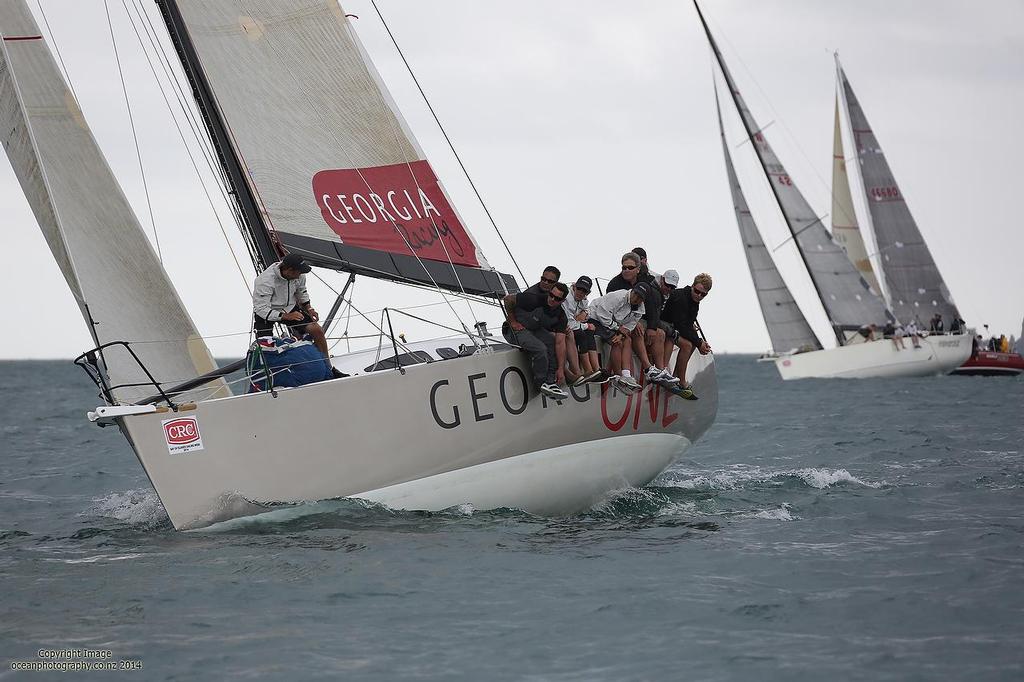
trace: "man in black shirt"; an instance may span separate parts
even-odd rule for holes
[[[568,286],[556,281],[560,273],[550,265],[544,272],[541,282],[518,294],[506,296],[503,301],[508,319],[502,330],[506,340],[521,347],[530,356],[535,388],[542,393],[557,400],[568,399],[568,394],[557,385],[564,381],[566,316],[562,304],[568,294]]]
[[[709,293],[712,285],[711,277],[704,272],[695,277],[692,285],[671,292],[663,315],[664,319],[672,325],[678,336],[674,342],[666,340],[666,355],[670,354],[672,344],[678,346],[679,350],[674,373],[684,387],[689,388],[686,383],[685,376],[688,361],[695,349],[703,355],[711,352],[711,346],[697,334],[695,325],[700,303]]]

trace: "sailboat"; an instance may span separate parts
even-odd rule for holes
[[[928,319],[937,313],[950,322],[961,319],[960,313],[900,190],[886,157],[843,68],[835,55],[838,88],[836,118],[836,146],[841,149],[839,138],[839,102],[843,103],[858,161],[859,174],[868,210],[868,223],[877,244],[878,259],[891,307],[900,319]],[[1017,353],[1001,353],[974,348],[964,363],[952,369],[952,373],[967,375],[1013,376],[1024,372],[1024,359]],[[834,193],[850,195],[848,178],[834,178]],[[864,250],[862,237],[855,223],[852,228],[845,230],[853,244]],[[860,262],[867,271],[871,271],[871,261],[865,255]],[[962,328],[960,333],[967,336],[966,344],[970,344],[973,334]],[[938,343],[950,343],[949,338],[942,338]]]
[[[965,360],[971,349],[961,338],[923,339],[921,350],[900,351],[889,341],[867,341],[857,332],[869,324],[880,330],[887,323],[896,319],[877,289],[867,282],[844,248],[834,239],[807,201],[768,142],[763,130],[753,117],[732,77],[698,5],[697,11],[717,62],[774,198],[783,216],[819,299],[829,319],[836,343],[835,347],[825,348],[819,339],[808,352],[792,353],[777,347],[776,367],[784,380],[807,378],[861,378],[945,374]],[[765,302],[759,298],[764,316],[768,318]]]
[[[403,509],[436,510],[467,503],[478,509],[510,507],[541,514],[565,514],[587,509],[617,488],[646,485],[680,457],[712,425],[717,409],[717,383],[712,356],[694,357],[686,377],[702,400],[687,403],[653,384],[632,396],[598,385],[570,389],[570,399],[556,403],[534,392],[525,354],[464,325],[464,338],[406,343],[390,329],[381,329],[378,348],[331,359],[354,376],[294,387],[233,394],[196,329],[113,175],[24,0],[0,2],[0,121],[5,149],[47,242],[79,305],[95,346],[77,360],[96,382],[104,402],[88,414],[93,423],[118,427],[129,443],[177,529],[194,528],[286,504],[352,496]],[[344,13],[335,0],[217,3],[200,0],[160,0],[158,6],[199,108],[258,273],[290,251],[318,268],[421,287],[496,307],[501,295],[519,290],[515,279],[491,267],[448,197]],[[395,353],[381,359],[381,344]]]

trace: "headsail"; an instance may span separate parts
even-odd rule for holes
[[[876,293],[882,293],[875,275],[855,213],[842,143],[840,124],[838,93],[835,108],[832,189],[832,207],[831,216],[833,237],[843,248],[861,275]]]
[[[96,345],[117,341],[129,341],[144,365],[165,388],[213,369],[214,364],[88,128],[74,97],[66,86],[30,12],[23,0],[5,0],[0,5],[0,136],[16,174],[50,248],[79,305]],[[102,351],[100,359],[110,384],[115,386],[149,381],[142,370],[123,348],[115,346]],[[131,402],[156,393],[153,385],[115,387],[111,397],[118,402]]]
[[[698,6],[698,12],[711,46],[780,209],[785,218],[832,326],[839,344],[845,344],[847,333],[869,323],[883,324],[891,315],[881,299],[860,275],[843,250],[833,239],[792,180],[768,143],[741,96]]]
[[[244,168],[267,225],[276,240],[288,250],[301,253],[315,265],[400,281],[434,284],[457,291],[483,294],[518,289],[512,277],[493,271],[448,198],[336,0],[243,0],[227,3],[198,0],[161,0],[169,27],[179,44],[186,40],[195,53],[199,66],[215,97],[217,109],[229,128],[235,155]]]
[[[784,352],[796,349],[809,350],[821,350],[822,346],[795,301],[765,245],[745,199],[727,147],[716,84],[715,91],[716,107],[729,183],[744,251],[762,313],[775,352]]]
[[[904,323],[916,318],[925,323],[935,313],[940,313],[946,321],[959,318],[959,312],[931,254],[912,216],[877,140],[837,58],[838,75],[843,91],[862,178],[879,254],[879,260],[888,293],[890,306],[897,317]]]

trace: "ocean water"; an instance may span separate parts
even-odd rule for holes
[[[95,404],[93,386],[68,362],[0,362],[0,679],[67,679],[69,673],[12,672],[12,662],[53,660],[51,650],[84,649],[109,652],[109,661],[128,661],[118,679],[214,680],[1020,680],[1024,672],[1024,379],[956,377],[860,381],[781,382],[773,367],[746,356],[718,356],[722,401],[717,422],[702,442],[650,487],[620,491],[597,509],[569,518],[541,518],[513,510],[410,513],[349,501],[322,502],[223,524],[212,531],[174,532],[141,468],[117,431],[88,425],[83,412]]]

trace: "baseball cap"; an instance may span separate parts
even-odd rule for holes
[[[280,262],[280,268],[294,269],[301,273],[307,273],[311,271],[311,267],[306,263],[301,255],[296,253],[288,253]]]
[[[679,276],[678,272],[672,269],[670,269],[665,271],[662,275],[665,284],[673,287],[678,286],[679,280]]]
[[[587,293],[591,292],[592,285],[592,281],[590,277],[583,275],[578,278],[574,286],[578,289]]]
[[[634,247],[631,251],[639,256],[643,259],[647,259],[647,254],[646,250],[642,247]]]
[[[641,282],[632,287],[631,293],[636,293],[646,300],[649,297],[652,291],[650,287],[647,283]]]

